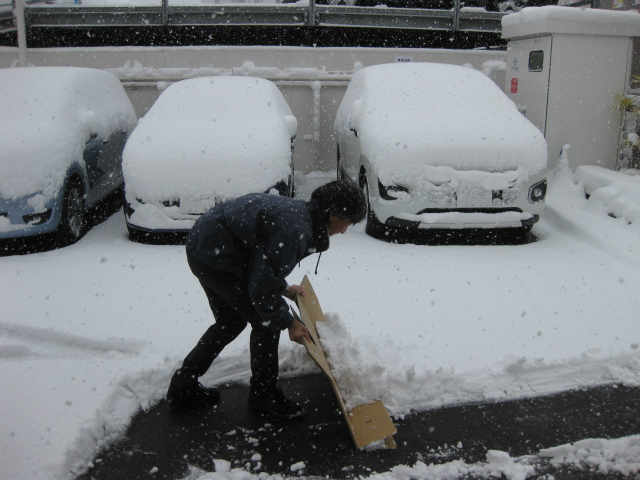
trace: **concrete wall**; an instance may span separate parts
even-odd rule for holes
[[[334,171],[336,162],[336,142],[333,135],[333,123],[337,109],[352,73],[362,66],[410,60],[465,65],[484,71],[502,88],[504,84],[505,74],[503,67],[504,51],[421,49],[272,47],[106,47],[96,48],[29,49],[27,57],[29,64],[37,66],[79,66],[110,70],[121,79],[139,116],[143,116],[164,88],[173,81],[207,75],[247,75],[264,77],[277,83],[298,119],[298,139],[294,154],[295,170],[306,174],[311,171]],[[8,68],[17,63],[18,52],[17,48],[0,47],[0,68]]]

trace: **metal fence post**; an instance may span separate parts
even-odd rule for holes
[[[454,10],[453,27],[453,31],[455,32],[459,30],[460,16],[460,0],[454,0]]]
[[[168,0],[162,0],[162,18],[163,26],[167,26],[169,21],[168,4]]]
[[[19,52],[19,67],[28,67],[27,54],[26,25],[24,4],[24,0],[14,0],[14,9],[13,9],[16,22]]]
[[[315,0],[309,0],[309,11],[308,15],[307,24],[309,26],[315,26],[316,24],[316,8]]]

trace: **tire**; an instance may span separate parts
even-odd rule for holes
[[[86,223],[86,213],[84,195],[84,189],[80,180],[74,177],[69,180],[64,192],[62,210],[60,222],[56,233],[59,239],[65,244],[75,243],[84,235]]]
[[[374,238],[381,239],[385,238],[386,234],[384,225],[377,219],[374,212],[371,207],[370,202],[369,190],[368,183],[364,174],[363,173],[361,180],[361,187],[365,196],[367,213],[366,214],[366,221],[365,232],[370,236]]]
[[[519,238],[523,240],[527,240],[528,239],[533,226],[529,224],[529,226],[518,228],[516,230],[516,238]]]

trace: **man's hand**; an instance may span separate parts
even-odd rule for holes
[[[307,328],[303,323],[297,320],[293,320],[295,321],[288,327],[289,337],[291,341],[304,345],[303,338],[306,338],[310,342],[312,341],[311,337]]]
[[[302,286],[298,285],[292,285],[287,288],[286,294],[285,292],[285,297],[292,301],[296,302],[296,295],[298,294],[305,295],[305,292]]]

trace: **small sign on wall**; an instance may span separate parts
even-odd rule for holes
[[[411,56],[396,56],[395,58],[395,62],[398,63],[413,62],[413,57]]]
[[[518,78],[512,78],[511,81],[511,88],[510,92],[513,93],[513,94],[518,93]]]

